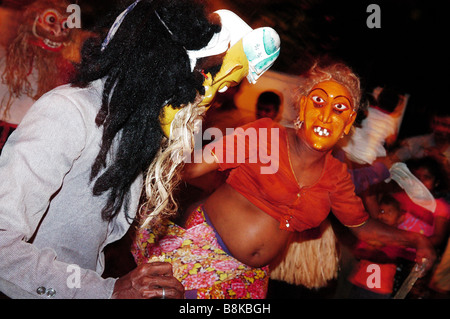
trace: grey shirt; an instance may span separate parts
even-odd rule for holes
[[[0,158],[0,291],[13,298],[110,298],[116,279],[112,278],[103,279],[101,275],[104,269],[104,259],[103,250],[106,245],[119,239],[125,234],[130,225],[123,210],[110,222],[101,219],[101,210],[105,204],[107,195],[93,196],[92,191],[93,184],[89,180],[91,167],[100,147],[102,131],[94,122],[101,103],[103,80],[97,80],[89,88],[76,88],[66,85],[48,92],[35,103],[6,143]],[[143,182],[140,175],[130,188],[129,216],[135,217]]]

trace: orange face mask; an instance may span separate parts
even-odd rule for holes
[[[319,151],[328,151],[333,147],[344,134],[348,134],[356,117],[356,113],[353,109],[351,102],[351,95],[347,88],[337,82],[331,80],[318,83],[313,87],[308,95],[301,98],[299,119],[304,122],[301,129],[305,142],[312,148]]]

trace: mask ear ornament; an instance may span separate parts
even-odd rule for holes
[[[301,120],[300,119],[298,116],[294,122],[294,126],[297,130],[301,129],[302,125],[303,125],[303,121]]]

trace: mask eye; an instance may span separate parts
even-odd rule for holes
[[[311,98],[314,104],[314,106],[319,107],[323,106],[323,105],[325,102],[325,100],[319,96],[315,95],[316,96],[312,96]]]
[[[341,113],[346,110],[350,108],[348,107],[344,104],[340,103],[333,105],[335,111],[339,112],[340,113]]]
[[[70,28],[69,27],[67,21],[68,20],[64,20],[63,22],[62,20],[61,27],[63,30]]]
[[[57,21],[57,16],[54,11],[46,11],[44,14],[44,22],[50,25],[52,25],[56,23]]]

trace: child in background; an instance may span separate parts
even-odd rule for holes
[[[428,237],[436,249],[440,250],[448,237],[448,228],[450,224],[450,207],[445,198],[448,196],[448,177],[442,165],[437,160],[432,157],[425,157],[414,159],[407,161],[407,165],[413,173],[431,193],[435,199],[436,205],[434,213],[421,206],[416,204],[409,198],[405,192],[400,192],[392,195],[400,202],[402,209],[409,214],[410,218],[406,218],[400,227],[401,229],[418,232]]]
[[[378,197],[382,196],[378,203],[377,213],[371,213],[373,217],[387,224],[395,226],[400,229],[418,233],[428,237],[439,253],[448,238],[448,228],[450,217],[449,203],[444,199],[448,193],[447,176],[443,167],[432,156],[407,161],[407,165],[411,171],[430,192],[435,197],[436,207],[433,212],[413,202],[406,192],[398,191],[398,187],[394,182],[382,187],[383,191],[377,188]],[[414,265],[413,261],[407,255],[413,254],[413,250],[400,252],[403,258],[397,260],[396,265],[397,271],[395,272],[395,265],[380,265],[383,281],[393,273],[394,277],[387,282],[395,284],[389,289],[369,289],[363,279],[368,277],[372,274],[366,272],[367,267],[377,261],[373,256],[379,257],[380,251],[374,252],[370,262],[360,262],[357,268],[361,273],[356,278],[352,277],[350,281],[354,284],[367,290],[374,291],[386,295],[387,290],[394,292],[404,280]],[[429,280],[429,275],[418,280],[407,298],[427,298],[429,291],[427,287]],[[363,248],[368,248],[364,246],[358,246],[356,252],[361,259],[363,251],[367,255]],[[366,293],[364,296],[380,297],[380,296]],[[397,219],[395,212],[403,212]],[[363,298],[362,295],[352,295],[357,298]],[[391,202],[392,207],[385,206]],[[386,248],[381,251],[386,254]],[[381,195],[389,193],[393,195]]]
[[[410,260],[414,260],[414,252],[410,252],[394,247],[386,246],[382,248],[359,241],[356,245],[354,252],[356,258],[360,259],[351,274],[349,280],[352,284],[352,288],[350,292],[349,298],[356,299],[388,299],[392,296],[397,265],[400,258],[405,258]],[[397,227],[401,224],[405,217],[398,201],[388,193],[382,196],[379,202],[380,211],[376,218],[380,221],[390,226]]]
[[[278,114],[280,107],[281,103],[281,99],[279,95],[272,91],[265,91],[259,95],[256,106],[256,118],[259,119],[267,117],[275,120]]]
[[[444,250],[449,237],[450,213],[450,207],[446,198],[448,198],[448,176],[442,164],[435,158],[430,156],[422,158],[412,159],[406,162],[411,171],[423,184],[431,193],[435,197],[436,205],[434,213],[421,206],[416,204],[403,191],[392,195],[400,202],[402,209],[406,211],[404,220],[399,226],[400,229],[418,232],[428,237],[435,248],[439,258]],[[408,298],[412,299],[427,298],[430,293],[429,283],[434,272],[430,272],[427,276],[419,279],[409,293]],[[397,276],[400,282],[406,276],[413,265],[411,262],[401,264]],[[434,290],[438,290],[435,284],[432,284]]]

